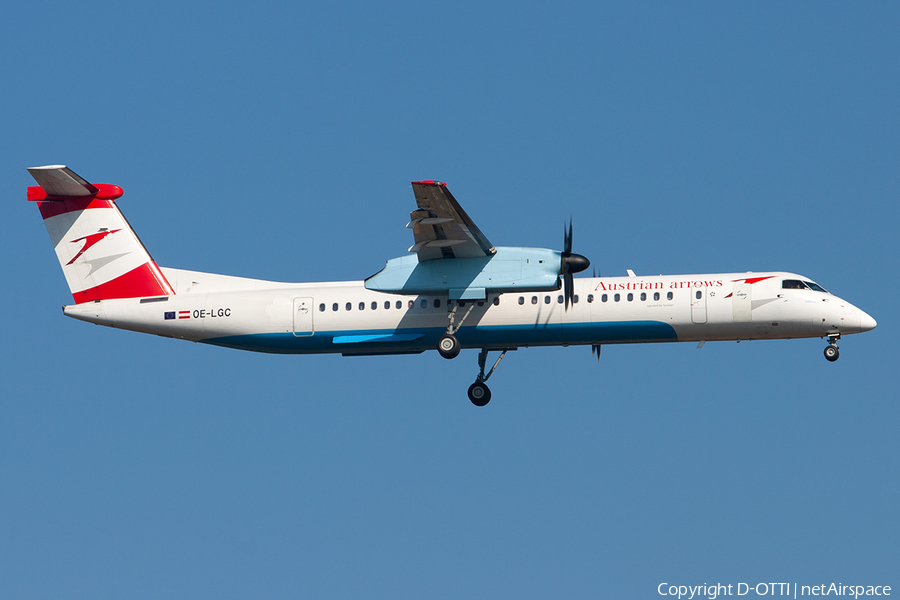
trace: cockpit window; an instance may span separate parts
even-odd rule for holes
[[[823,288],[816,283],[809,281],[805,281],[807,282],[804,282],[809,288],[815,291],[826,293],[829,293]]]
[[[807,289],[807,287],[803,282],[799,280],[795,280],[785,279],[782,283],[782,289]]]
[[[820,292],[828,293],[826,290],[814,282],[797,280],[785,279],[782,283],[782,289],[809,289]]]

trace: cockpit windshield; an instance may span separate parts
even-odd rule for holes
[[[788,279],[782,280],[782,289],[808,289],[819,292],[828,293],[826,290],[814,282]]]
[[[805,282],[804,282],[808,287],[814,291],[822,292],[824,293],[828,293],[827,290],[826,290],[817,284],[813,282],[809,281]]]

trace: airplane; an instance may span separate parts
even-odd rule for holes
[[[486,383],[508,351],[534,346],[590,345],[599,360],[601,345],[635,343],[729,341],[826,337],[825,359],[837,361],[841,336],[875,329],[875,319],[804,276],[786,272],[760,272],[638,276],[629,269],[625,277],[573,277],[591,266],[588,258],[572,252],[572,220],[564,232],[563,250],[521,247],[494,247],[441,181],[412,181],[417,208],[409,214],[414,241],[407,255],[388,260],[382,270],[362,281],[286,283],[158,267],[115,203],[124,193],[120,186],[89,183],[62,164],[27,168],[39,185],[28,187],[27,200],[36,201],[76,304],[63,306],[65,316],[105,326],[249,351],[295,354],[339,353],[345,356],[416,354],[432,349],[451,360],[464,348],[478,349],[479,373],[467,393],[475,406],[486,406],[492,395]],[[488,352],[501,353],[486,373]]]

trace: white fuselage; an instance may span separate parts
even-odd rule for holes
[[[562,291],[489,294],[485,301],[466,301],[456,308],[456,323],[470,310],[456,336],[463,348],[508,349],[531,346],[660,342],[804,338],[856,333],[874,328],[876,322],[864,312],[824,290],[784,288],[784,280],[809,282],[808,278],[785,272],[769,272],[639,277],[575,278],[576,303],[565,310]],[[147,298],[109,299],[63,307],[67,316],[103,325],[247,350],[281,353],[342,353],[347,355],[413,353],[435,348],[438,338],[447,330],[449,310],[447,294],[422,296],[401,295],[367,290],[362,281],[291,284],[273,282],[162,268],[176,295]]]

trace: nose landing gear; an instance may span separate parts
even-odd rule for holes
[[[488,404],[491,398],[491,393],[488,387],[485,383],[493,373],[508,350],[504,349],[488,373],[485,375],[485,371],[488,349],[482,349],[478,357],[478,362],[480,371],[475,382],[468,388],[468,396],[470,400],[475,406],[482,407]]]
[[[832,335],[828,336],[829,344],[824,351],[824,355],[826,359],[830,362],[837,361],[840,355],[839,350],[836,341],[840,339],[840,335]]]
[[[490,401],[491,393],[488,387],[482,382],[477,381],[471,385],[468,390],[468,396],[470,400],[475,406],[482,407],[486,405]]]

